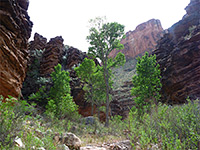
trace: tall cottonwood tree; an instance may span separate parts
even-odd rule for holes
[[[95,19],[90,21],[91,25],[91,27],[89,31],[90,35],[86,37],[90,45],[88,53],[95,57],[100,59],[103,69],[104,80],[106,89],[106,119],[105,126],[108,127],[109,125],[109,105],[110,101],[109,96],[110,91],[109,78],[112,76],[109,72],[110,67],[121,65],[125,63],[125,56],[121,53],[119,53],[118,57],[117,55],[115,60],[112,60],[114,59],[108,57],[111,51],[115,49],[119,50],[124,48],[123,44],[119,43],[124,36],[124,26],[116,22],[108,23],[105,22],[105,19],[101,18],[97,18]]]

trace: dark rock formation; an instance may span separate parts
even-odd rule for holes
[[[42,55],[44,51],[47,44],[47,39],[37,33],[35,33],[34,38],[34,40],[30,42],[29,47],[29,52],[30,58],[28,63],[28,67],[26,77],[23,83],[22,89],[22,93],[24,98],[27,99],[30,94],[35,93],[39,90],[38,89],[43,85],[39,83],[38,80],[41,77],[40,72],[40,64],[42,59]]]
[[[133,96],[131,96],[131,90],[133,87],[132,81],[128,81],[130,82],[124,82],[123,86],[121,86],[121,87],[117,89],[112,91],[112,97],[113,95],[112,100],[110,104],[111,112],[111,114],[112,116],[119,115],[123,117],[122,119],[124,119],[129,116],[128,115],[130,110],[134,105]]]
[[[41,75],[45,77],[47,77],[54,71],[54,67],[59,63],[62,63],[60,62],[60,58],[61,58],[65,48],[64,47],[63,41],[64,41],[62,37],[61,36],[57,36],[57,37],[50,39],[50,40],[45,47],[45,50],[43,54],[42,59],[40,70]]]
[[[186,8],[187,14],[177,23],[172,26],[164,36],[158,43],[157,48],[153,53],[157,55],[157,60],[160,65],[162,78],[162,83],[163,85],[161,93],[162,93],[162,101],[170,103],[184,103],[188,95],[191,99],[200,98],[200,59],[199,61],[200,53],[200,0],[191,0],[190,4]]]
[[[121,43],[124,44],[124,49],[119,51],[118,50],[114,50],[110,53],[109,57],[114,57],[118,54],[116,53],[120,52],[120,51],[125,54],[126,58],[134,58],[140,54],[142,54],[146,51],[150,51],[154,49],[155,49],[156,44],[157,40],[159,40],[163,34],[163,29],[159,20],[152,19],[148,21],[137,26],[135,30],[134,31],[130,31],[126,33],[126,38],[124,39],[122,39]]]
[[[26,0],[1,0],[0,3],[0,95],[4,95],[2,96],[6,97],[9,95],[16,97],[21,96],[21,91],[22,83],[25,77],[26,73],[27,64],[28,58],[28,40],[30,37],[32,29],[32,22],[31,22],[27,12],[29,2]]]
[[[34,40],[30,42],[29,50],[31,51],[32,50],[44,50],[47,44],[47,39],[41,35],[37,33],[35,33],[34,36]]]
[[[31,93],[35,93],[41,86],[38,82],[38,78],[40,77],[44,77],[49,78],[51,73],[54,71],[54,67],[59,63],[61,64],[63,69],[69,71],[71,82],[70,80],[71,94],[76,104],[79,105],[79,113],[84,116],[91,116],[91,108],[92,110],[91,104],[87,102],[84,98],[84,94],[85,94],[83,90],[84,83],[82,83],[75,73],[74,68],[81,64],[84,59],[84,58],[88,57],[85,52],[83,52],[73,47],[65,46],[64,46],[62,37],[57,37],[53,38],[47,43],[45,38],[40,35],[36,33],[34,37],[34,41],[30,41],[30,52],[31,56],[29,68],[26,79],[24,83],[23,92],[24,97],[28,97]],[[43,53],[36,54],[36,49],[39,50],[44,50]],[[105,114],[101,112],[101,119],[104,120]],[[95,64],[99,64],[97,60],[95,60]],[[96,109],[96,107],[93,111],[97,113]],[[39,62],[39,67],[37,63],[34,62]]]

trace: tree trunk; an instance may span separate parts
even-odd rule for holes
[[[91,105],[92,103],[91,115],[92,117],[94,113],[94,103],[92,101]]]
[[[91,103],[92,107],[91,112],[91,116],[95,115],[94,114],[94,107],[93,94],[93,87],[91,85],[90,95],[91,93]]]
[[[106,86],[106,116],[105,127],[108,127],[109,125],[109,83],[108,78],[109,78],[106,64],[104,67],[104,78]]]
[[[101,106],[97,105],[97,108],[98,118],[100,121],[100,112],[99,107]]]

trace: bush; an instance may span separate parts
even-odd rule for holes
[[[142,118],[142,121],[137,119],[137,109],[132,110],[129,117],[130,125],[129,123],[130,136],[133,145],[135,146],[138,141],[142,147],[140,147],[146,149],[152,145],[150,144],[156,144],[162,149],[176,149],[174,150],[181,149],[199,149],[200,133],[200,117],[199,106],[198,101],[193,102],[189,101],[188,103],[180,106],[173,106],[163,105],[159,104],[158,108],[152,107],[152,111],[151,114],[145,113]]]
[[[22,128],[22,124],[23,122],[26,118],[25,112],[30,112],[31,108],[27,103],[26,101],[19,101],[16,99],[12,97],[6,98],[3,103],[3,99],[4,99],[1,95],[0,98],[0,149],[6,148],[10,148],[13,144],[13,141],[16,136],[19,135],[19,132]]]

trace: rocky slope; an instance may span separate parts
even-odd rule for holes
[[[163,34],[163,29],[159,20],[153,19],[150,20],[139,25],[138,25],[134,31],[130,31],[126,33],[126,38],[124,39],[122,39],[121,43],[124,44],[124,49],[120,51],[125,54],[126,58],[134,58],[140,54],[142,54],[146,51],[151,51],[155,48],[156,44],[156,41],[160,39]],[[109,56],[111,57],[115,57],[119,51],[118,50],[113,50],[110,54]]]
[[[118,115],[122,116],[122,120],[123,119],[127,118],[131,108],[134,106],[133,96],[131,96],[131,90],[133,87],[133,85],[131,81],[127,82],[125,82],[124,81],[123,86],[120,86],[122,87],[112,91],[112,100],[110,104],[111,112],[111,113],[113,116]]]
[[[29,3],[27,0],[1,0],[0,5],[0,95],[2,95],[6,97],[8,95],[15,97],[21,96],[21,91],[22,83],[25,77],[26,73],[27,64],[28,58],[28,40],[30,37],[33,23],[31,22],[27,12],[28,7]]]
[[[162,39],[158,41],[157,49],[153,53],[157,55],[157,60],[160,65],[161,69],[162,81],[163,86],[161,91],[164,102],[173,103],[184,103],[188,95],[191,99],[200,98],[200,92],[199,94],[200,86],[200,59],[199,61],[200,53],[200,21],[199,23],[200,17],[200,0],[191,0],[189,5],[185,9],[187,13],[183,18],[183,19],[178,22],[168,29],[168,33],[166,33]]]

